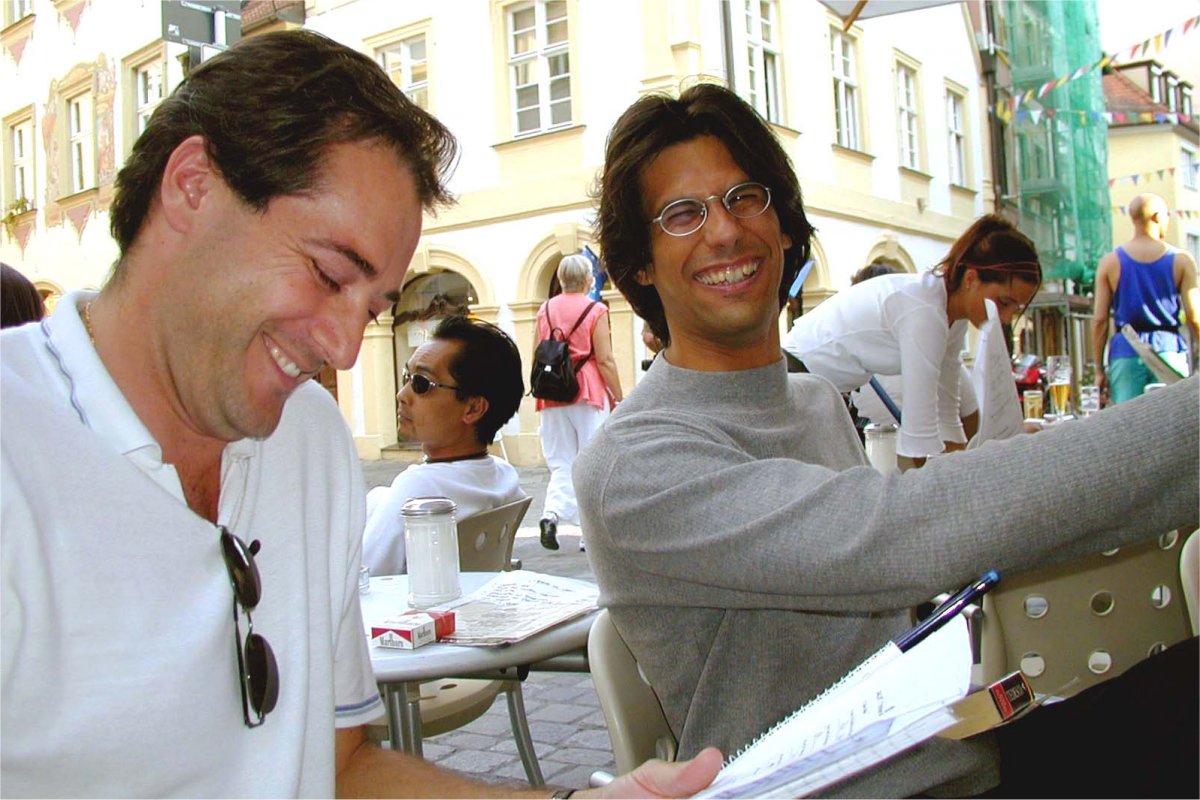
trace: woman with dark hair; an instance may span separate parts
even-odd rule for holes
[[[827,300],[798,320],[783,341],[783,348],[810,372],[828,378],[841,392],[850,392],[866,384],[873,374],[900,375],[905,405],[896,452],[920,465],[927,456],[964,448],[967,441],[959,415],[961,352],[968,322],[978,328],[989,318],[985,301],[992,301],[1005,325],[1032,300],[1041,284],[1041,268],[1034,244],[1011,223],[997,215],[985,215],[974,222],[954,243],[944,259],[928,273],[885,275],[861,282]]]
[[[7,328],[39,320],[44,316],[44,306],[42,298],[34,285],[16,269],[5,263],[0,262],[0,327]]]

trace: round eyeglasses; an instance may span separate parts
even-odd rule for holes
[[[771,193],[769,187],[756,182],[745,182],[736,185],[727,190],[723,196],[713,195],[703,199],[685,198],[674,201],[666,205],[652,223],[657,223],[666,234],[677,237],[687,236],[699,230],[707,221],[709,201],[718,200],[731,215],[740,219],[749,219],[763,214],[770,205]]]
[[[415,374],[406,369],[402,372],[402,386],[407,385],[411,382],[414,393],[418,395],[424,395],[432,389],[437,388],[448,389],[457,391],[460,387],[447,384],[438,383],[419,373]]]

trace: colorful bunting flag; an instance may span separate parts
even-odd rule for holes
[[[1081,78],[1093,69],[1102,69],[1118,59],[1118,55],[1115,53],[1104,56],[1094,64],[1080,66],[1072,72],[1053,80],[1047,81],[1036,89],[1031,89],[1019,94],[1015,93],[1007,100],[1000,100],[989,110],[1006,123],[1018,112],[1022,104],[1027,104],[1034,99],[1042,99],[1051,91],[1069,82]],[[1140,55],[1144,56],[1152,45],[1157,55],[1169,44],[1176,28],[1171,28],[1131,47],[1123,60],[1131,60]],[[1179,35],[1185,35],[1200,26],[1200,15],[1184,20]],[[998,49],[997,54],[1004,63],[1011,68],[1011,64],[1005,52]]]

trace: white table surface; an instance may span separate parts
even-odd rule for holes
[[[428,680],[442,678],[464,678],[491,670],[531,664],[586,647],[588,635],[596,612],[591,612],[510,645],[489,647],[432,643],[413,650],[402,650],[369,645],[372,666],[377,683],[387,683]],[[360,596],[363,618],[368,635],[371,624],[408,609],[408,575],[371,577],[371,592]],[[462,573],[460,581],[464,594],[472,592],[500,573]]]

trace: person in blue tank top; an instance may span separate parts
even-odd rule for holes
[[[1102,358],[1106,342],[1109,347],[1107,371],[1101,370],[1096,378],[1103,394],[1107,392],[1109,403],[1119,403],[1142,394],[1146,385],[1156,379],[1119,330],[1129,323],[1139,337],[1182,377],[1190,374],[1189,346],[1180,332],[1179,310],[1183,307],[1193,347],[1200,342],[1200,291],[1197,287],[1196,265],[1191,255],[1167,245],[1165,239],[1169,223],[1169,210],[1165,201],[1157,195],[1147,193],[1136,196],[1130,203],[1129,213],[1134,229],[1134,238],[1101,258],[1096,277],[1092,333],[1093,351]]]

